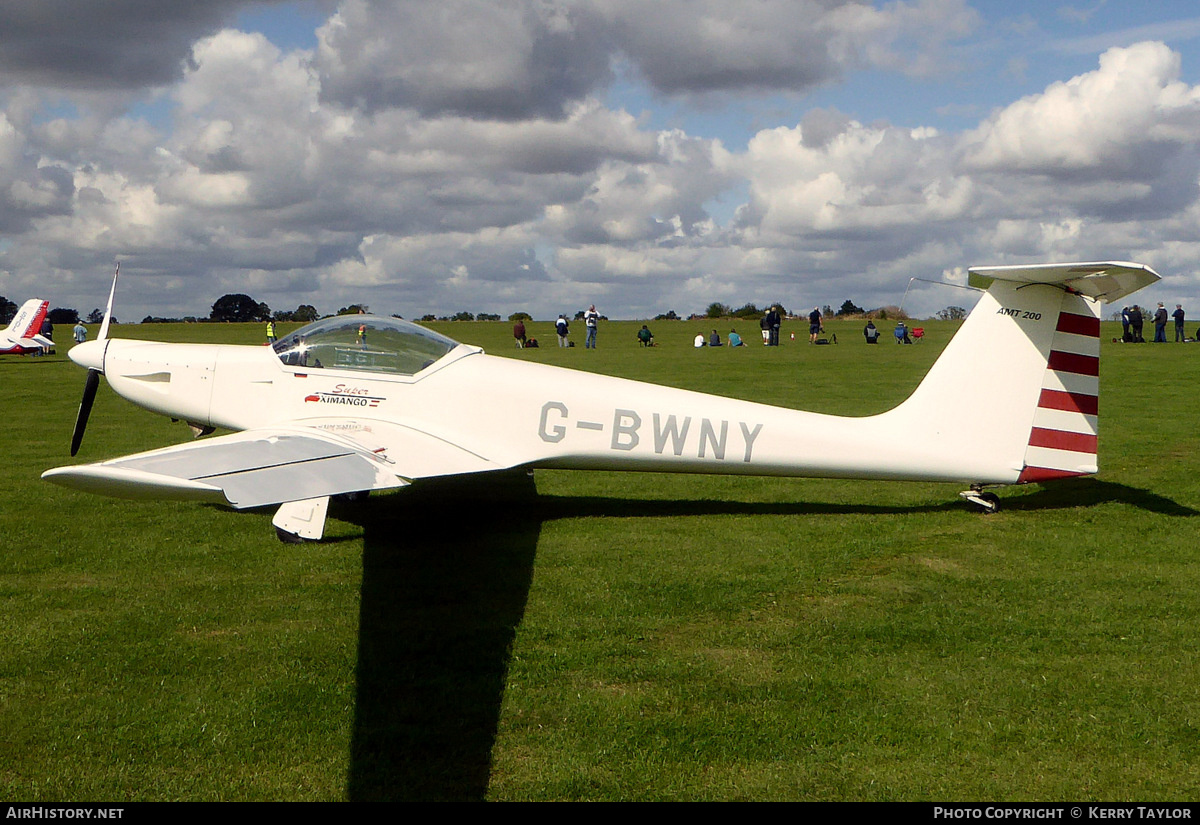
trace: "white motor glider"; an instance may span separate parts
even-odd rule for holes
[[[49,309],[49,301],[34,298],[25,302],[7,327],[0,331],[0,355],[14,354],[45,353],[51,351],[54,347],[53,341],[40,334]]]
[[[90,370],[71,448],[76,454],[101,373],[119,395],[147,409],[189,422],[198,435],[223,427],[240,432],[97,463],[49,470],[42,477],[63,486],[114,496],[197,500],[244,508],[282,504],[272,521],[283,540],[320,539],[330,496],[407,486],[426,478],[523,468],[562,468],[966,482],[972,488],[961,495],[983,510],[996,510],[997,498],[983,487],[1032,482],[1096,473],[1100,307],[1159,279],[1142,265],[1108,262],[971,269],[971,284],[987,291],[915,392],[896,408],[879,415],[855,418],[810,413],[494,356],[403,320],[365,315],[332,317],[306,326],[270,347],[160,343],[107,338],[107,317],[98,339],[72,348],[70,358]]]

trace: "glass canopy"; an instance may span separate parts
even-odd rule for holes
[[[342,369],[408,375],[413,375],[432,364],[459,345],[456,341],[412,323],[396,318],[360,314],[336,316],[309,324],[277,341],[273,348],[285,364],[299,367]]]

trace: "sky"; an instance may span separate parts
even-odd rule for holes
[[[118,318],[206,316],[220,295],[243,292],[279,311],[310,303],[325,315],[356,303],[382,314],[529,313],[542,321],[594,305],[612,319],[701,312],[710,304],[781,303],[793,313],[850,300],[866,308],[901,304],[916,318],[975,301],[960,285],[968,266],[1123,259],[1152,266],[1164,279],[1138,296],[1142,303],[1181,303],[1200,319],[1200,12],[1193,1],[1030,3],[1023,0],[437,0],[208,0],[201,4],[156,0],[0,0],[0,294],[17,304],[34,295],[85,314],[105,303],[114,263],[121,261]]]

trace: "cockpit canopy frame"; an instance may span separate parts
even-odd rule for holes
[[[457,341],[413,323],[397,318],[363,314],[330,317],[307,325],[283,337],[272,346],[284,364],[296,367],[352,370],[408,376],[415,375],[436,362],[460,345]]]

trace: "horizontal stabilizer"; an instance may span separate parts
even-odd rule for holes
[[[1095,299],[1110,303],[1159,280],[1160,276],[1148,267],[1136,263],[1118,262],[1094,262],[1088,263],[1046,264],[1022,266],[971,267],[969,280],[970,286],[986,289],[996,280],[1008,281],[1025,284],[1042,284],[1062,286],[1068,290]]]

